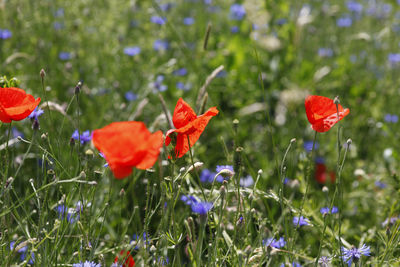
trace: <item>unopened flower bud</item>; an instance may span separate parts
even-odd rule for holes
[[[43,133],[41,136],[41,139],[45,140],[46,138],[47,140],[47,133]]]
[[[260,170],[259,168],[258,173],[260,176],[263,172],[263,170],[261,169]]]
[[[40,75],[42,79],[46,76],[46,73],[43,68],[42,70],[41,68]]]
[[[125,191],[123,187],[120,191],[119,195],[121,196],[121,197],[125,195]]]
[[[296,142],[296,138],[292,138],[290,141],[290,143],[295,143]]]
[[[336,96],[334,99],[334,104],[336,105],[340,104],[339,96]]]
[[[329,192],[329,188],[327,186],[323,186],[322,191],[322,192],[327,193]]]
[[[75,94],[78,95],[79,94],[81,89],[82,83],[83,82],[79,81],[75,88]]]
[[[347,143],[349,146],[352,142],[353,141],[349,138],[347,141]]]
[[[71,138],[70,137],[70,142],[69,142],[71,147],[73,147],[75,144],[75,139]]]

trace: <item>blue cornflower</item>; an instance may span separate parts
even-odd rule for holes
[[[313,141],[305,141],[303,145],[303,146],[306,151],[307,152],[311,152],[313,147]],[[314,150],[317,150],[319,147],[319,143],[317,142],[315,142],[314,146]]]
[[[247,176],[241,179],[239,183],[241,185],[239,186],[245,187],[249,187],[253,185],[254,184],[254,180],[253,180],[252,176],[248,175]]]
[[[348,249],[344,247],[341,248],[343,260],[344,261],[349,265],[347,266],[351,266],[353,260],[356,264],[363,254],[365,256],[370,256],[370,247],[363,244],[361,248],[359,248],[359,249],[353,246],[351,249]]]
[[[60,22],[55,22],[54,21],[53,26],[55,30],[59,30],[64,28],[64,23]]]
[[[4,39],[2,40],[8,39],[12,37],[12,34],[10,30],[6,29],[0,29],[0,39]]]
[[[239,31],[239,27],[237,26],[232,26],[231,29],[231,33],[238,33]]]
[[[75,140],[79,140],[80,139],[81,144],[83,144],[87,142],[90,142],[92,138],[92,135],[90,131],[88,130],[84,131],[80,136],[78,130],[75,130],[72,135],[71,138]]]
[[[205,169],[201,172],[200,177],[200,181],[204,183],[209,182],[207,183],[212,183],[214,178],[216,174],[215,172],[214,172],[209,171],[211,170]]]
[[[216,179],[216,181],[222,183],[225,177],[226,178],[228,179],[234,175],[234,173],[233,166],[229,165],[217,165],[216,169],[216,173],[218,173],[224,170],[227,172],[226,174],[218,175]]]
[[[393,114],[385,114],[384,119],[386,122],[393,123],[397,123],[399,119],[397,115]]]
[[[166,20],[168,20],[164,17],[158,16],[152,16],[150,19],[151,22],[159,25],[163,25],[166,24]]]
[[[389,225],[390,226],[395,224],[399,219],[399,217],[389,217],[391,218],[387,218],[383,223],[382,221],[382,227],[385,227]]]
[[[54,14],[55,17],[63,17],[64,15],[64,9],[62,8],[61,8],[57,9],[57,10]]]
[[[187,72],[186,68],[180,68],[180,69],[173,71],[173,75],[180,76],[184,76],[188,73]]]
[[[324,215],[327,214],[334,214],[338,212],[338,208],[335,206],[333,206],[331,211],[329,207],[324,207],[320,209],[320,213]]]
[[[99,262],[98,264],[94,262],[85,261],[83,264],[82,262],[73,264],[72,267],[101,267],[101,265]]]
[[[187,205],[191,205],[190,206],[194,203],[196,203],[199,201],[196,198],[190,195],[182,195],[180,199]]]
[[[393,64],[391,65],[396,64],[400,62],[400,53],[389,53],[388,58],[389,63]]]
[[[193,25],[195,22],[194,18],[190,17],[187,17],[183,19],[183,22],[184,24],[190,26],[188,25]]]
[[[149,235],[145,232],[143,232],[142,236],[135,234],[132,235],[132,238],[131,245],[134,240],[136,242],[136,246],[133,248],[137,250],[139,249],[139,242],[143,241],[144,243],[149,244]]]
[[[137,95],[131,91],[129,91],[125,93],[125,99],[130,102],[135,100],[137,99]]]
[[[243,18],[246,14],[245,7],[244,9],[243,5],[235,3],[236,4],[231,5],[230,10],[230,14],[232,19],[237,20],[242,20]]]
[[[169,42],[164,40],[155,40],[153,44],[153,49],[156,51],[163,51],[168,50],[169,46]]]
[[[20,253],[20,260],[23,261],[26,259],[28,247],[26,246],[21,247],[23,248],[19,248],[17,252]],[[32,251],[28,264],[33,265],[35,260],[35,257],[33,252]],[[16,249],[18,246],[19,245],[15,245],[15,241],[11,241],[13,242],[10,242],[10,250],[13,251],[15,247]]]
[[[316,157],[315,159],[315,163],[318,164],[324,164],[325,163],[325,159],[322,157]]]
[[[162,11],[165,12],[169,11],[173,6],[173,4],[171,3],[166,3],[164,4],[160,4],[159,6]]]
[[[156,81],[152,83],[153,88],[160,92],[166,91],[168,88],[168,86],[163,84],[162,82],[164,81],[164,77],[163,75],[159,75],[156,77]]]
[[[14,138],[16,138],[20,136],[22,139],[24,136],[24,134],[17,129],[18,128],[12,127],[12,134]]]
[[[377,187],[381,189],[383,189],[387,187],[388,186],[384,183],[380,181],[375,181],[375,183],[374,183],[376,187]]]
[[[336,22],[337,26],[340,27],[350,27],[352,24],[352,20],[349,16],[345,16],[345,17],[338,18]]]
[[[141,52],[141,48],[137,46],[131,46],[133,47],[128,47],[124,48],[123,52],[125,52],[123,53],[129,56],[133,56],[137,55]]]
[[[71,57],[71,53],[69,52],[60,52],[59,55],[59,59],[63,60],[66,61],[64,60],[69,60]]]
[[[297,226],[297,225],[301,227],[301,226],[305,226],[310,225],[310,221],[306,218],[302,216],[298,217],[299,216],[295,216],[294,218],[293,216],[293,224],[296,228]]]
[[[293,262],[292,265],[292,267],[301,267],[301,264],[297,262]]]
[[[198,202],[196,203],[192,203],[191,207],[193,212],[202,215],[206,215],[209,210],[213,207],[213,203],[209,202]]]
[[[33,110],[33,112],[27,117],[29,118],[33,120],[33,119],[37,120],[39,116],[41,116],[44,112],[43,110],[37,107]]]
[[[330,266],[330,265],[332,258],[330,257],[325,256],[321,256],[318,261],[319,265],[322,267],[326,267]]]
[[[191,88],[193,86],[189,83],[185,84],[182,82],[177,82],[176,85],[177,89],[183,90],[185,91],[189,91]]]
[[[277,240],[273,238],[268,238],[267,240],[263,240],[263,245],[266,246],[270,246],[278,249],[283,248],[286,244],[286,242],[283,237],[282,237]]]
[[[285,18],[279,18],[281,19],[277,19],[275,23],[278,25],[283,25],[287,23],[287,19]]]
[[[330,48],[319,48],[318,51],[318,56],[321,57],[332,57],[333,55],[333,50]]]
[[[71,224],[74,223],[80,219],[80,212],[76,212],[76,209],[71,208],[71,209],[66,207],[65,205],[58,205],[56,208],[57,213],[58,213],[61,220],[63,220],[65,217],[65,213],[66,215],[66,221]]]
[[[356,1],[348,1],[347,3],[347,7],[349,11],[359,14],[361,13],[363,9],[363,5],[360,3]]]

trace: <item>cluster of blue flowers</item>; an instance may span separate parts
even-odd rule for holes
[[[210,170],[206,169],[204,169],[200,175],[200,181],[204,183],[211,183],[213,182],[216,175],[223,170],[227,170],[231,172],[233,175],[233,166],[229,165],[217,165],[216,170],[215,172],[211,172]],[[218,175],[215,180],[220,183],[221,183],[225,180],[229,179],[230,177],[231,176],[227,175],[223,174],[225,175]]]
[[[83,211],[83,205],[81,201],[78,201],[75,206],[74,208],[69,208],[64,205],[59,205],[56,207],[56,211],[59,215],[59,218],[62,220],[66,217],[67,222],[72,224],[73,223],[74,223],[80,219],[80,216]],[[91,205],[90,201],[89,203],[87,203],[86,207],[90,207]]]
[[[280,239],[270,238],[263,240],[263,245],[266,246],[271,246],[271,247],[279,249],[284,247],[286,244],[286,242],[283,237],[278,238]]]
[[[20,260],[23,261],[25,260],[27,256],[28,248],[27,246],[24,246],[20,248],[17,247],[19,246],[15,244],[17,242],[13,241],[11,242],[10,243],[10,250],[13,251],[13,250],[18,248],[18,250],[17,251],[20,255]],[[35,260],[35,256],[33,252],[32,251],[30,258],[28,262],[29,265],[33,265]]]
[[[187,205],[191,206],[192,211],[195,213],[202,215],[206,215],[211,208],[213,207],[213,203],[209,202],[199,201],[194,197],[189,195],[182,195],[181,198],[182,201]]]
[[[80,140],[81,144],[84,144],[91,141],[92,137],[92,133],[88,130],[84,131],[80,136],[78,130],[75,130],[72,135],[71,138],[77,141]]]
[[[303,226],[307,226],[310,225],[310,221],[306,218],[302,216],[298,217],[299,216],[295,216],[294,218],[293,216],[293,224],[295,227],[299,226],[299,227]]]
[[[335,206],[334,207],[333,205],[332,210],[328,207],[323,207],[320,209],[320,213],[324,215],[327,214],[334,214],[338,212],[338,208]]]
[[[90,261],[86,261],[84,262],[76,263],[71,266],[74,267],[101,267],[101,264],[100,263],[96,263],[91,261],[89,262]]]

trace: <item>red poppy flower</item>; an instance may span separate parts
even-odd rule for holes
[[[320,96],[311,95],[306,98],[305,102],[305,106],[307,117],[313,129],[318,132],[325,132],[327,131],[340,120],[344,118],[345,116],[349,114],[349,109],[344,109],[340,104],[338,105],[339,115],[339,120],[338,117],[336,105],[332,99],[326,97]]]
[[[163,143],[163,136],[161,131],[158,131],[152,134],[149,132],[144,123],[133,121],[126,121],[122,122],[115,122],[108,125],[101,129],[94,130],[92,139],[95,147],[103,154],[111,169],[114,175],[118,180],[126,177],[131,174],[133,166],[139,169],[146,169],[152,167],[156,161]]]
[[[22,89],[12,87],[10,88],[0,88],[0,120],[4,123],[10,123],[12,120],[17,121],[24,119],[31,114],[36,107],[37,107],[41,100],[40,98],[35,99],[32,95],[28,94]]]
[[[209,109],[202,115],[197,116],[191,107],[181,98],[177,102],[174,112],[173,117],[173,123],[176,129],[170,129],[166,134],[166,138],[165,143],[167,147],[170,143],[171,139],[169,135],[173,133],[177,133],[175,151],[177,159],[181,157],[190,150],[188,149],[193,146],[198,139],[212,117],[218,114],[218,111],[216,107],[213,107]],[[191,141],[189,145],[188,139]]]
[[[335,173],[331,171],[332,172],[328,172],[327,169],[326,165],[323,163],[318,163],[317,161],[315,168],[315,178],[317,182],[321,184],[325,184],[327,180],[328,176],[333,184],[335,181]]]
[[[125,262],[121,265],[124,267],[133,267],[135,264],[135,262],[132,256],[131,256],[129,251],[126,251],[126,255],[124,250],[120,250],[122,251],[120,252],[118,257],[118,254],[115,258],[114,263],[118,263],[119,259],[119,255],[120,256],[122,261],[124,261]],[[125,254],[126,256],[123,255]]]

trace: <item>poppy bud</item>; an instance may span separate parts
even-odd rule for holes
[[[336,96],[334,99],[334,104],[336,105],[340,104],[339,96]]]
[[[75,139],[71,138],[70,139],[70,145],[72,148],[75,144]]]
[[[83,82],[79,81],[75,88],[75,94],[78,95],[79,94],[81,89],[82,83]]]
[[[47,140],[47,133],[43,133],[41,136],[41,139],[45,140],[46,138]]]
[[[119,195],[122,197],[123,195],[124,197],[125,191],[123,187],[120,191]]]
[[[327,193],[329,192],[329,188],[327,186],[323,186],[322,191],[322,192]]]
[[[45,69],[41,69],[40,74],[41,78],[43,79],[46,75],[45,71],[43,70]]]
[[[296,138],[292,138],[290,141],[290,143],[295,143],[296,142]]]
[[[261,175],[263,173],[262,169],[259,169],[258,171],[258,175]]]
[[[352,140],[350,139],[349,140],[348,138],[347,143],[349,146],[352,142]]]

